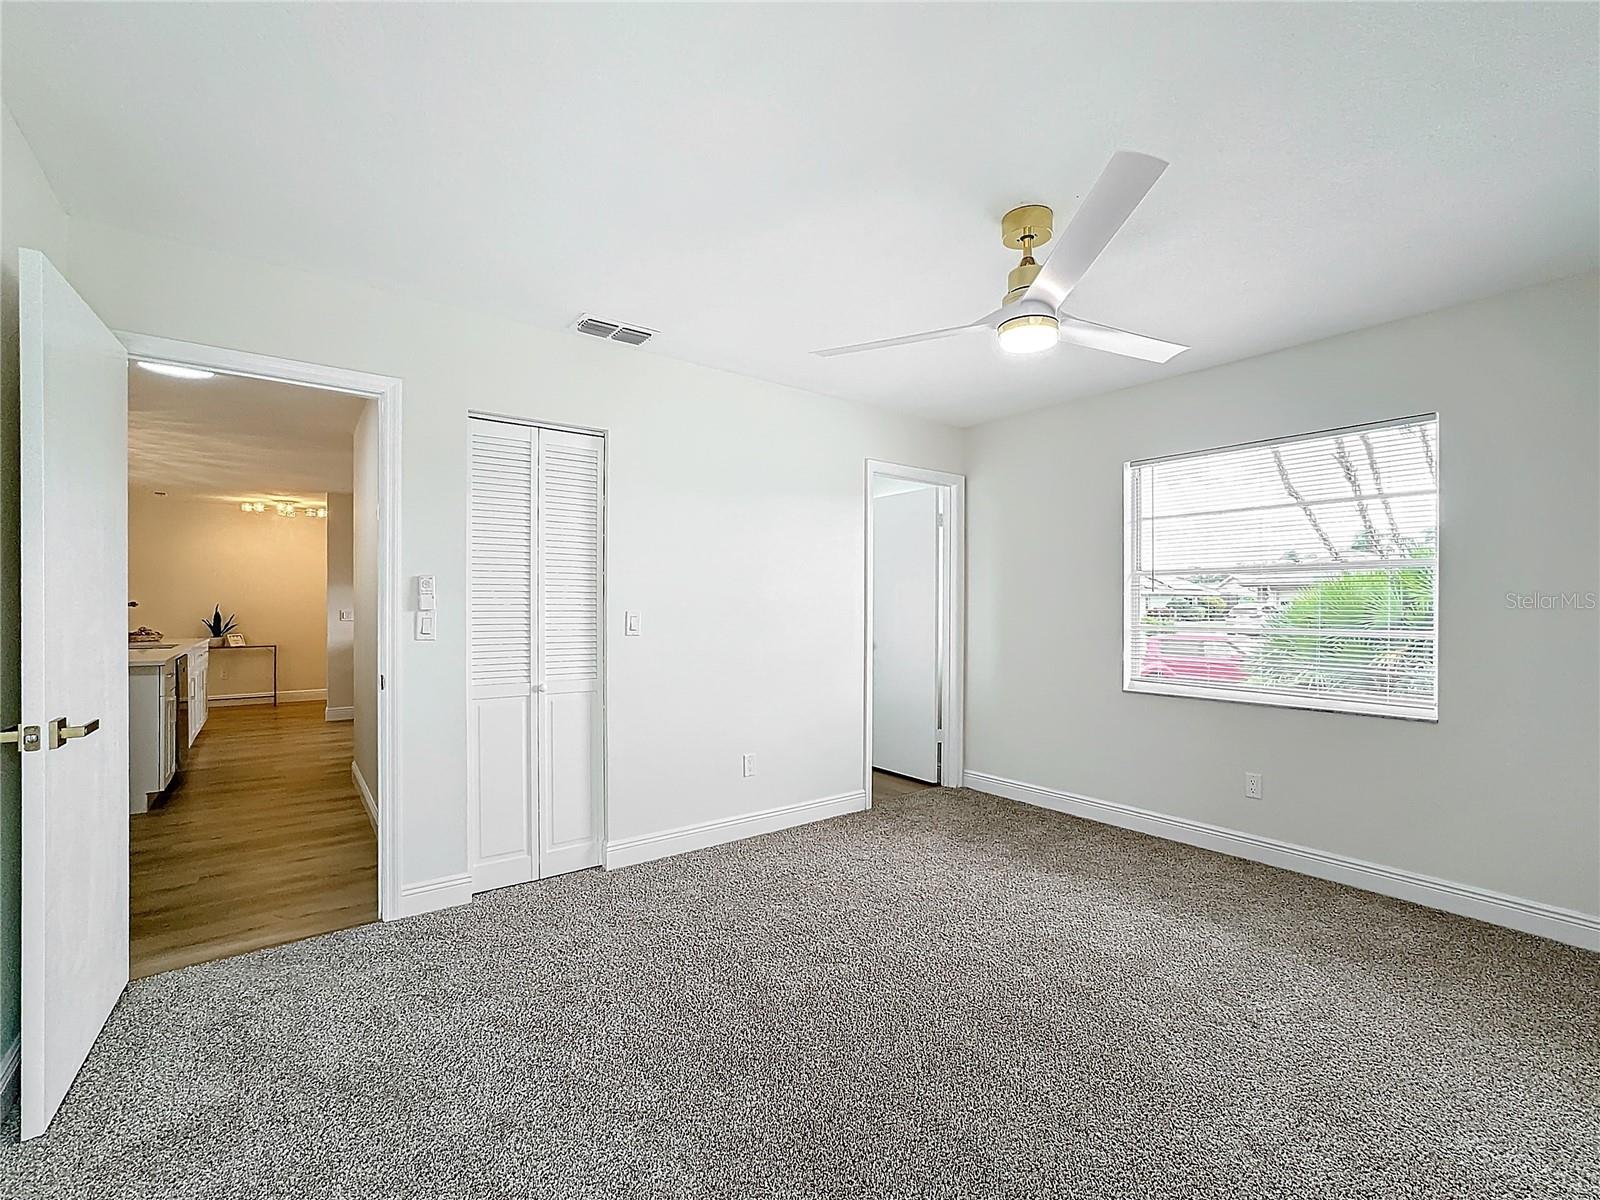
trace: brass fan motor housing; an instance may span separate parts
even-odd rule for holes
[[[1050,241],[1053,234],[1053,213],[1050,206],[1031,204],[1017,207],[1006,213],[1002,219],[1002,240],[1006,247],[1015,250],[1035,250]]]
[[[1034,280],[1041,268],[1034,258],[1034,251],[1051,239],[1053,232],[1053,212],[1048,206],[1035,204],[1015,207],[1002,217],[1002,241],[1008,248],[1022,251],[1023,259],[1009,273],[1005,303],[1009,304],[1020,298]]]

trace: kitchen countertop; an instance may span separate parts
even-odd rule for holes
[[[129,670],[143,667],[159,667],[178,656],[192,653],[196,647],[209,645],[209,638],[187,639],[178,639],[153,645],[129,645]]]

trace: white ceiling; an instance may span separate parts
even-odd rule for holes
[[[1596,25],[1592,5],[1337,4],[915,5],[129,5],[6,4],[3,94],[71,215],[354,277],[563,328],[581,309],[663,331],[643,353],[659,353],[963,424],[1206,366],[1590,268],[1599,260]],[[1064,220],[1116,148],[1153,152],[1174,164],[1073,297],[1073,313],[1194,346],[1165,367],[1064,347],[1032,359],[1007,359],[980,337],[824,361],[808,350],[964,322],[995,307],[1014,257],[999,244],[998,217],[1018,202],[1048,202]]]
[[[221,374],[207,380],[178,380],[129,366],[129,488],[240,502],[254,499],[310,503],[324,499],[327,493],[352,490],[353,432],[366,399],[341,392]]]

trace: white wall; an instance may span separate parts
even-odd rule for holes
[[[566,334],[75,221],[68,275],[110,326],[391,375],[404,379],[402,570],[437,575],[440,621],[437,643],[401,643],[399,732],[406,800],[401,877],[410,884],[465,872],[465,646],[463,621],[469,408],[609,430],[609,837],[615,840],[860,790],[863,718],[863,461],[872,457],[942,469],[959,469],[961,436],[952,429]],[[623,610],[643,612],[644,637],[622,637]],[[741,779],[740,754],[758,753],[759,774]]]
[[[20,603],[18,501],[19,477],[18,247],[38,248],[59,265],[66,255],[69,233],[67,217],[9,111],[3,111],[3,132],[0,136],[0,305],[0,727],[11,728],[20,722]],[[8,749],[0,755],[0,1062],[4,1062],[18,1035],[20,1024],[20,757]],[[4,1106],[6,1080],[0,1077],[0,1106]]]
[[[239,630],[251,644],[276,644],[278,689],[300,700],[325,689],[327,632],[325,589],[327,520],[313,518],[283,518],[273,512],[243,513],[235,503],[174,495],[158,496],[145,489],[132,489],[129,496],[129,597],[140,605],[128,611],[129,629],[145,624],[172,639],[206,637],[203,621],[219,604],[224,618],[236,614]],[[211,699],[265,695],[273,688],[272,656],[264,651],[217,650],[210,659],[209,684]]]
[[[325,597],[327,708],[343,715],[354,706],[354,662],[355,622],[340,620],[340,610],[353,612],[355,604],[353,563],[352,493],[331,492],[327,496],[327,516],[325,520],[326,560],[325,565],[326,593]]]
[[[1257,834],[1591,914],[1600,911],[1600,685],[1600,619],[1591,611],[1509,608],[1506,593],[1600,592],[1600,491],[1597,487],[1600,381],[1597,377],[1597,276],[1587,275],[980,427],[969,440],[969,580],[968,769]],[[1129,460],[1436,410],[1441,414],[1441,714],[1438,725],[1123,693],[1121,687],[1122,464]],[[1243,799],[1244,771],[1264,771],[1266,800]]]

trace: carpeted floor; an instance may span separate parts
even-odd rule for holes
[[[0,1145],[0,1195],[34,1197],[992,1197],[1568,1197],[1600,1192],[1600,957],[1248,863],[962,791],[926,790],[856,815],[609,874],[593,871],[488,895],[469,908],[346,931],[133,982],[49,1134],[24,1146]]]

